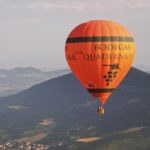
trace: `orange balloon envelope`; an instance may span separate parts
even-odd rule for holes
[[[102,104],[103,105],[111,94],[111,93],[119,84],[125,76],[129,70],[133,62],[135,51],[135,44],[133,39],[131,35],[126,28],[119,24],[111,21],[101,20],[95,20],[87,22],[81,24],[74,29],[72,31],[69,35],[66,41],[65,52],[67,61],[71,69],[75,75],[79,80],[84,87],[86,89],[95,97],[99,97]]]

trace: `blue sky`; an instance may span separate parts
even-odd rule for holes
[[[19,66],[32,66],[40,68],[48,68],[55,69],[66,68],[68,67],[65,59],[64,52],[65,41],[70,31],[77,25],[83,22],[90,20],[99,19],[103,19],[112,20],[120,23],[127,27],[132,34],[136,42],[137,48],[136,57],[133,65],[145,64],[146,65],[150,65],[150,47],[149,43],[150,27],[150,1],[146,0],[104,0],[85,0],[87,1],[81,0],[72,1],[70,0],[0,0],[0,68],[11,68]]]

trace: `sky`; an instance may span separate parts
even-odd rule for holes
[[[65,42],[68,35],[73,28],[79,24],[86,21],[93,20],[102,20],[100,19],[112,20],[119,23],[124,25],[130,31],[133,36],[136,43],[136,55],[134,65],[135,66],[142,64],[149,66],[150,64],[150,46],[149,42],[150,28],[150,0],[91,0],[78,0],[74,1],[68,0],[0,0],[0,68],[5,68],[24,67],[31,66],[39,68],[44,68],[59,69],[68,68],[64,53]]]

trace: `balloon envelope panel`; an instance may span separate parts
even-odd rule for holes
[[[74,29],[72,31],[69,35],[66,41],[65,53],[67,61],[71,69],[75,75],[80,81],[83,86],[95,97],[100,97],[102,104],[104,104],[107,99],[110,95],[112,91],[116,88],[125,76],[129,70],[133,62],[135,51],[135,44],[133,39],[131,35],[126,28],[119,24],[111,21],[101,20],[94,20],[96,21],[91,21],[81,24]]]

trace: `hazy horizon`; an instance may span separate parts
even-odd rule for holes
[[[122,0],[118,2],[114,0],[99,1],[95,0],[91,1],[87,0],[85,3],[83,0],[78,0],[74,2],[67,0],[50,0],[24,0],[20,1],[16,0],[0,0],[0,64],[0,68],[13,68],[18,66],[22,67],[31,66],[38,68],[50,68],[59,69],[68,68],[68,66],[65,59],[64,52],[65,41],[69,33],[74,27],[83,22],[90,20],[101,19],[112,20],[122,24],[131,32],[135,40],[137,50],[134,65],[135,66],[143,64],[147,66],[150,64],[149,55],[150,55],[148,38],[150,31],[149,27],[150,25],[150,2],[146,0],[132,0],[128,1]]]

